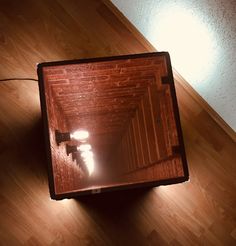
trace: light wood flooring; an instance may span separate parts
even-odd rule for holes
[[[190,173],[190,182],[144,190],[126,191],[60,201],[50,200],[49,196],[43,134],[37,81],[8,81],[0,83],[0,245],[162,245],[221,245],[225,246],[236,245],[236,145],[179,83],[175,82]],[[36,77],[36,63],[47,61],[138,53],[151,51],[127,29],[101,0],[43,0],[39,1],[27,0],[0,0],[0,79],[14,77]]]

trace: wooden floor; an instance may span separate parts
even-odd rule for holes
[[[176,83],[177,94],[190,172],[190,182],[182,184],[156,188],[147,190],[139,190],[113,193],[60,201],[49,200],[46,164],[38,88],[37,83],[33,81],[8,81],[0,83],[0,241],[0,245],[139,245],[236,245],[236,145],[183,88],[180,83]],[[0,0],[0,79],[14,77],[36,77],[36,63],[47,61],[138,53],[147,52],[147,46],[143,45],[100,0],[59,0],[55,1],[45,0],[38,1],[30,0]]]

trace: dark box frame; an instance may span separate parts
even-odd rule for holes
[[[66,198],[73,198],[80,195],[84,195],[93,194],[110,191],[130,189],[134,188],[147,187],[154,187],[158,186],[163,185],[175,184],[187,181],[189,180],[189,174],[182,132],[179,113],[173,76],[170,57],[168,52],[154,52],[148,53],[126,55],[107,57],[103,57],[83,59],[68,60],[48,62],[40,63],[37,67],[37,71],[39,82],[40,99],[41,105],[41,109],[44,127],[44,131],[46,150],[47,155],[49,188],[51,198],[53,199],[60,200]],[[179,139],[180,155],[181,153],[183,168],[184,176],[182,177],[166,179],[158,181],[147,182],[143,183],[136,183],[125,185],[106,187],[99,189],[88,190],[82,191],[69,192],[64,194],[56,194],[55,192],[53,175],[51,154],[50,147],[49,134],[48,130],[49,126],[46,108],[45,89],[43,81],[43,67],[52,66],[74,64],[87,63],[118,60],[123,59],[137,58],[146,57],[152,57],[155,56],[166,56],[168,75],[168,79],[170,87],[174,113]],[[166,83],[165,78],[161,82]]]

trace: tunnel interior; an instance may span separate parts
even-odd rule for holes
[[[45,107],[48,123],[50,162],[54,185],[56,194],[93,189],[99,187],[109,187],[168,179],[184,176],[176,119],[174,112],[173,93],[170,85],[166,55],[153,55],[155,56],[128,57],[98,60],[88,60],[76,62],[66,62],[42,66],[42,80],[44,88],[45,102]],[[91,147],[94,168],[92,173],[89,173],[80,151],[68,154],[65,146],[79,146],[86,144]],[[85,130],[89,135],[86,140],[80,141],[72,139],[59,144],[56,142],[55,131],[72,133],[79,130]]]

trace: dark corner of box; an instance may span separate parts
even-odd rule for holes
[[[184,166],[184,171],[183,182],[186,182],[190,180],[188,166]]]
[[[162,52],[164,56],[165,56],[168,61],[169,63],[171,59],[170,60],[170,55],[168,51],[164,51]]]
[[[36,66],[37,71],[38,75],[42,72],[43,63],[37,63]]]
[[[57,195],[54,188],[52,184],[51,185],[49,181],[49,190],[50,198],[53,200],[62,200],[63,198],[59,195]]]

